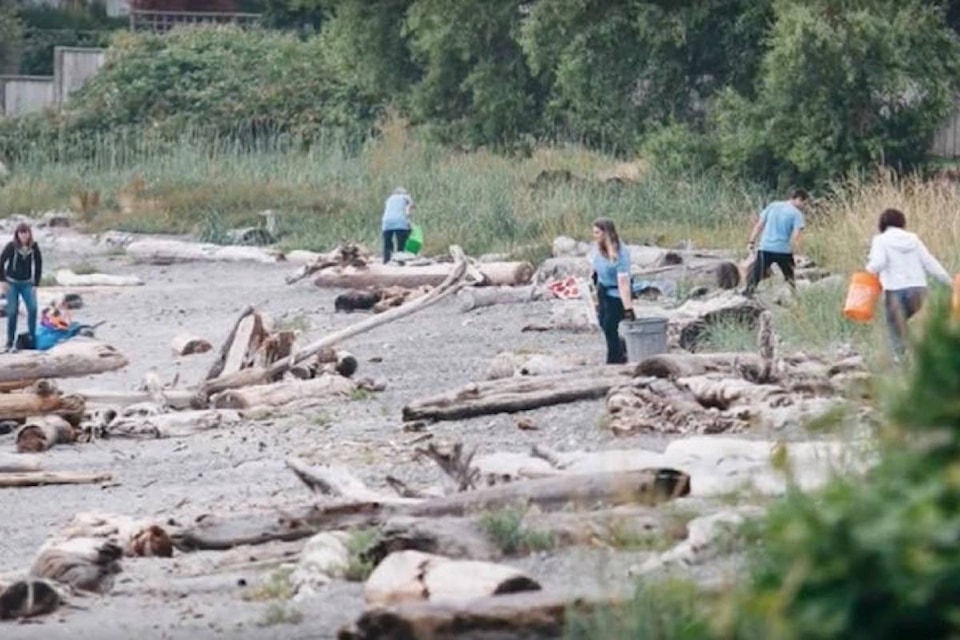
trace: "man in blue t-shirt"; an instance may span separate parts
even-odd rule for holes
[[[398,187],[385,201],[382,223],[383,255],[383,260],[385,264],[390,261],[393,251],[394,240],[396,240],[396,251],[403,251],[411,230],[411,219],[414,206],[412,198],[403,187]]]
[[[769,266],[776,264],[790,286],[795,289],[794,254],[802,252],[802,234],[805,224],[803,212],[809,201],[809,196],[804,189],[796,189],[789,200],[773,202],[764,209],[752,230],[748,243],[748,251],[753,252],[759,235],[759,249],[747,277],[747,282],[743,294],[749,296],[753,294],[760,281],[769,275]]]

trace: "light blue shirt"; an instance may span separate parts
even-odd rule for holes
[[[601,253],[600,249],[595,245],[591,254],[591,261],[597,276],[599,293],[616,298],[621,298],[617,284],[618,274],[630,275],[630,256],[625,246],[621,244],[619,248],[617,259],[611,260]]]
[[[410,196],[406,194],[393,194],[386,199],[382,221],[382,231],[407,230],[411,228],[410,221],[407,216],[406,209],[408,205],[412,204],[412,200]]]
[[[792,254],[791,239],[796,229],[804,229],[805,224],[804,217],[801,211],[788,201],[776,201],[766,207],[760,215],[764,225],[759,244],[759,250],[773,253]]]

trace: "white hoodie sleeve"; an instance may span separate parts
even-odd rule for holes
[[[937,259],[932,255],[924,244],[921,241],[919,248],[922,262],[924,269],[930,274],[942,282],[947,285],[951,285],[951,279],[949,274]]]
[[[887,258],[887,253],[884,247],[882,246],[881,235],[875,235],[872,240],[866,267],[866,271],[876,275],[886,266]]]

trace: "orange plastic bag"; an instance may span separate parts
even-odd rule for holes
[[[955,274],[953,278],[951,308],[951,319],[954,321],[960,320],[960,274]]]
[[[868,272],[857,272],[852,275],[843,311],[844,316],[850,320],[864,323],[872,321],[876,305],[882,291],[879,279],[874,275]]]

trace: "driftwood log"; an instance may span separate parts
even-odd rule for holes
[[[136,276],[123,276],[99,273],[81,274],[77,274],[68,269],[60,269],[55,272],[54,276],[56,281],[59,285],[68,287],[89,286],[105,286],[109,287],[126,286],[140,286],[144,284],[143,280]]]
[[[423,286],[438,286],[448,278],[453,268],[451,263],[441,263],[419,266],[400,266],[389,264],[385,265],[374,263],[362,268],[334,268],[318,272],[314,281],[315,286],[336,288],[355,289],[397,286],[412,289]],[[517,286],[530,283],[534,268],[529,262],[505,262],[478,264],[478,269],[482,277],[481,284]]]
[[[543,290],[533,285],[520,286],[471,287],[463,290],[459,295],[461,312],[466,312],[475,309],[494,305],[524,303],[542,299],[544,295]]]
[[[586,365],[586,358],[569,356],[565,357],[542,353],[518,353],[506,351],[497,354],[493,359],[487,369],[486,376],[487,380],[524,376],[555,375],[583,369]]]
[[[54,389],[44,393],[40,388],[26,391],[0,394],[0,420],[21,420],[31,416],[45,415],[49,414],[61,416],[76,425],[82,417],[85,409],[84,397],[76,394],[64,395]]]
[[[209,377],[202,387],[202,391],[207,397],[222,391],[253,384],[262,384],[282,374],[297,364],[311,359],[323,350],[347,339],[422,310],[457,292],[461,288],[480,277],[469,264],[460,247],[453,245],[450,249],[455,261],[445,280],[429,293],[409,303],[380,314],[366,318],[355,324],[330,334],[293,353],[289,357],[278,361],[266,368],[254,367],[231,374],[225,372]]]
[[[291,380],[259,385],[253,385],[224,391],[211,396],[210,401],[214,407],[222,409],[245,409],[257,406],[281,406],[300,399],[314,399],[339,396],[345,397],[358,388],[358,383],[339,375],[323,374],[319,377],[306,380]]]
[[[16,441],[17,451],[23,453],[35,453],[45,451],[58,444],[68,444],[74,442],[76,438],[76,433],[70,423],[60,416],[54,415],[46,415],[29,418],[16,433]]]
[[[470,384],[460,389],[411,402],[402,409],[404,421],[419,420],[454,420],[505,412],[510,413],[583,400],[601,398],[613,387],[629,381],[636,371],[636,365],[617,365],[592,368],[586,368],[556,375],[514,377]]]
[[[571,504],[583,508],[591,508],[597,505],[612,506],[629,504],[652,505],[690,494],[690,476],[670,469],[645,469],[625,473],[569,474],[518,482],[404,504],[385,504],[381,502],[336,502],[289,510],[282,514],[260,513],[240,515],[227,518],[205,517],[174,536],[175,543],[182,549],[226,549],[245,544],[259,544],[276,540],[298,540],[322,531],[380,524],[390,517],[399,516],[425,517],[462,516],[476,512],[528,504],[544,511],[557,511]]]
[[[114,391],[90,389],[77,391],[75,395],[83,398],[87,406],[110,407],[120,409],[132,405],[159,401],[165,406],[174,410],[196,409],[201,408],[206,404],[206,399],[198,395],[195,390],[183,389],[161,389],[158,393],[145,391]]]
[[[0,475],[0,488],[24,487],[54,485],[85,484],[95,484],[112,480],[112,475],[108,473],[90,473],[70,472],[38,471],[34,472],[6,473]]]
[[[224,246],[207,243],[198,243],[173,240],[150,239],[133,241],[126,246],[126,253],[137,262],[158,265],[167,265],[177,263],[198,261],[213,262],[243,262],[276,263],[284,259],[281,252],[254,246]]]
[[[0,369],[0,383],[11,382],[26,385],[45,378],[62,378],[83,376],[101,373],[122,368],[128,364],[127,359],[111,346],[86,338],[77,337],[59,344],[47,351],[24,351],[14,354],[5,354],[3,365]]]
[[[586,615],[599,608],[614,605],[616,600],[612,596],[585,595],[551,592],[540,590],[474,599],[467,602],[452,603],[418,602],[389,607],[377,607],[364,612],[355,624],[341,629],[338,635],[338,640],[377,640],[385,638],[425,639],[430,638],[523,638],[528,640],[553,639],[562,637],[568,615]]]
[[[115,419],[102,426],[101,437],[147,439],[188,437],[204,431],[238,425],[241,421],[240,414],[233,410],[211,409],[207,410],[192,410],[145,416],[129,416]]]
[[[213,348],[210,342],[201,337],[187,333],[178,333],[173,339],[171,346],[174,355],[179,356],[184,356],[208,352]]]
[[[56,584],[51,581],[35,578],[25,578],[5,585],[0,583],[0,620],[23,620],[52,613],[58,609],[62,603],[63,599]]]
[[[115,575],[121,571],[119,561],[123,553],[119,545],[112,541],[95,538],[72,538],[65,540],[56,540],[46,544],[42,547],[30,570],[30,575],[51,580],[68,585],[77,590],[103,594],[110,591],[114,583]]]

